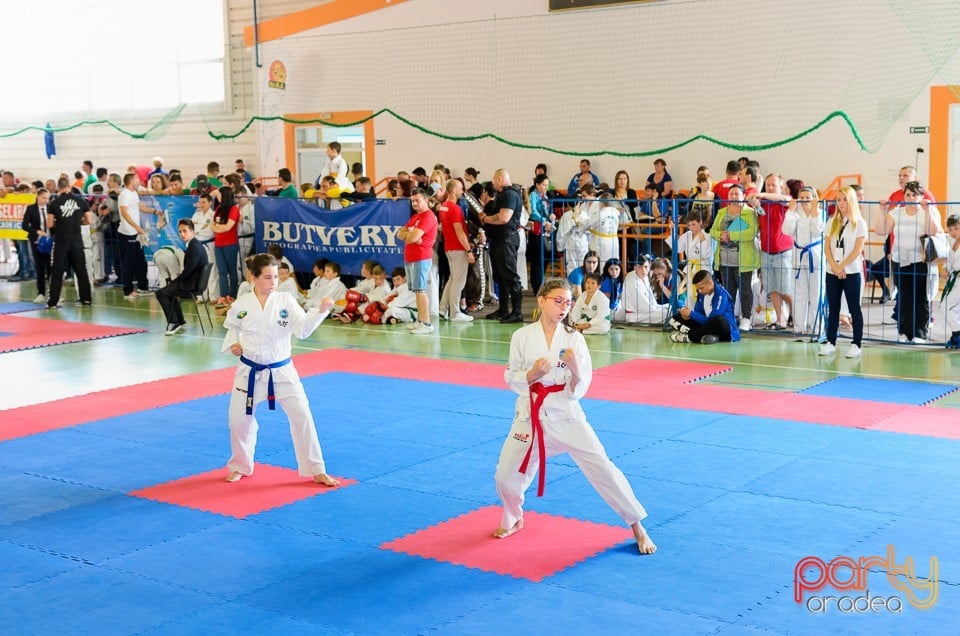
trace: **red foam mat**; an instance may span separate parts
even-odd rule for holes
[[[729,366],[654,359],[638,359],[597,370],[587,397],[612,401],[762,417],[771,419],[871,429],[952,438],[958,435],[953,426],[954,410],[928,406],[923,407],[840,398],[709,385],[690,386],[690,382],[730,370]],[[0,411],[0,441],[40,432],[229,392],[233,367],[104,391],[82,397]],[[426,358],[351,350],[332,349],[295,356],[295,363],[302,377],[331,372],[347,372],[366,375],[470,386],[504,389],[502,365]]]
[[[502,508],[489,506],[383,544],[381,548],[393,551],[538,582],[633,537],[630,529],[533,512],[524,512],[525,527],[519,532],[505,539],[492,538],[492,532],[499,526]]]
[[[133,496],[237,518],[242,518],[304,499],[344,488],[354,484],[357,480],[341,479],[340,485],[332,488],[314,483],[311,478],[300,477],[297,471],[261,463],[256,466],[254,474],[233,483],[227,483],[225,479],[227,472],[222,468],[127,493]]]
[[[114,327],[42,318],[5,315],[0,315],[0,331],[11,334],[0,338],[0,353],[23,350],[48,346],[140,333],[144,333],[147,330],[136,328]]]

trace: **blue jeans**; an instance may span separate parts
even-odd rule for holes
[[[215,255],[219,278],[219,288],[221,296],[229,296],[236,299],[239,282],[238,258],[239,254],[239,244],[230,245],[215,248]]]

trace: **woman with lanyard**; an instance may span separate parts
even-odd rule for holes
[[[319,307],[305,312],[290,294],[275,293],[278,283],[278,261],[270,254],[258,254],[250,259],[250,271],[253,277],[253,293],[244,294],[233,303],[223,324],[227,331],[222,346],[223,353],[228,351],[241,358],[234,379],[229,408],[231,452],[226,481],[234,482],[253,474],[258,425],[255,415],[256,406],[266,398],[272,411],[278,401],[288,418],[300,476],[313,478],[314,482],[329,487],[339,485],[339,481],[327,475],[314,421],[303,386],[291,360],[291,335],[306,339],[329,314],[334,302],[330,297],[322,298]]]
[[[853,332],[853,341],[846,354],[847,358],[860,358],[863,332],[863,318],[860,301],[862,285],[863,259],[862,252],[867,236],[867,224],[862,215],[855,191],[848,186],[841,187],[836,200],[837,212],[828,225],[827,234],[824,238],[825,260],[827,268],[825,285],[828,306],[827,341],[821,345],[818,354],[822,356],[833,355],[838,334],[841,305],[841,296],[845,296],[852,320]]]
[[[538,496],[544,493],[546,457],[568,452],[601,496],[633,530],[641,554],[653,554],[657,548],[640,522],[647,515],[622,472],[610,460],[580,406],[580,399],[586,394],[592,379],[592,362],[584,337],[570,325],[569,314],[573,303],[570,285],[563,279],[552,279],[545,282],[538,294],[539,320],[515,331],[511,339],[509,364],[504,376],[509,387],[518,394],[513,423],[500,454],[495,476],[497,490],[504,507],[500,525],[492,535],[497,538],[506,538],[523,529],[524,494],[539,471]]]
[[[878,232],[885,236],[893,232],[893,243],[891,257],[898,294],[898,341],[926,344],[930,310],[927,294],[928,265],[924,260],[924,252],[921,237],[938,234],[940,230],[940,215],[935,205],[931,206],[929,201],[924,196],[924,188],[918,181],[911,181],[904,184],[903,204],[887,213]]]

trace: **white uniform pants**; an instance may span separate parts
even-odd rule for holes
[[[546,453],[548,457],[568,452],[587,479],[608,505],[630,526],[648,516],[635,496],[626,478],[607,456],[605,450],[590,425],[585,421],[569,421],[554,423],[541,419],[545,433]],[[517,419],[514,423],[501,451],[495,475],[496,488],[504,507],[500,528],[511,529],[523,515],[522,509],[526,491],[533,481],[539,468],[539,452],[537,442],[531,438],[532,425],[529,419]],[[531,443],[533,447],[526,473],[520,473],[519,468]],[[526,436],[526,443],[516,438]]]
[[[306,477],[324,474],[326,470],[314,422],[307,398],[301,383],[277,382],[275,377],[276,402],[288,417],[291,435],[300,476]],[[268,371],[258,373],[255,391],[254,414],[246,415],[246,376],[237,376],[234,381],[235,387],[231,394],[229,413],[230,441],[232,454],[227,466],[228,472],[238,472],[244,475],[252,475],[254,470],[254,457],[257,441],[258,425],[255,415],[257,405],[267,399]]]
[[[817,267],[812,274],[806,265],[802,263],[798,278],[795,281],[795,289],[793,309],[794,332],[800,334],[807,334],[812,332],[816,319],[821,293],[825,285],[823,272]],[[795,268],[792,275],[797,276]]]
[[[947,335],[948,340],[952,333],[960,331],[960,282],[959,280],[941,305],[946,314]]]

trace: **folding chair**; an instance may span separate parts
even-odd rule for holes
[[[184,291],[179,292],[177,296],[180,300],[190,298],[194,303],[198,319],[203,333],[205,333],[205,327],[199,310],[198,295],[202,299],[207,317],[207,319],[211,326],[211,331],[213,331],[213,325],[208,306],[210,300],[207,291],[209,279],[214,265],[208,262],[204,267],[198,280],[198,288],[194,290]]]

